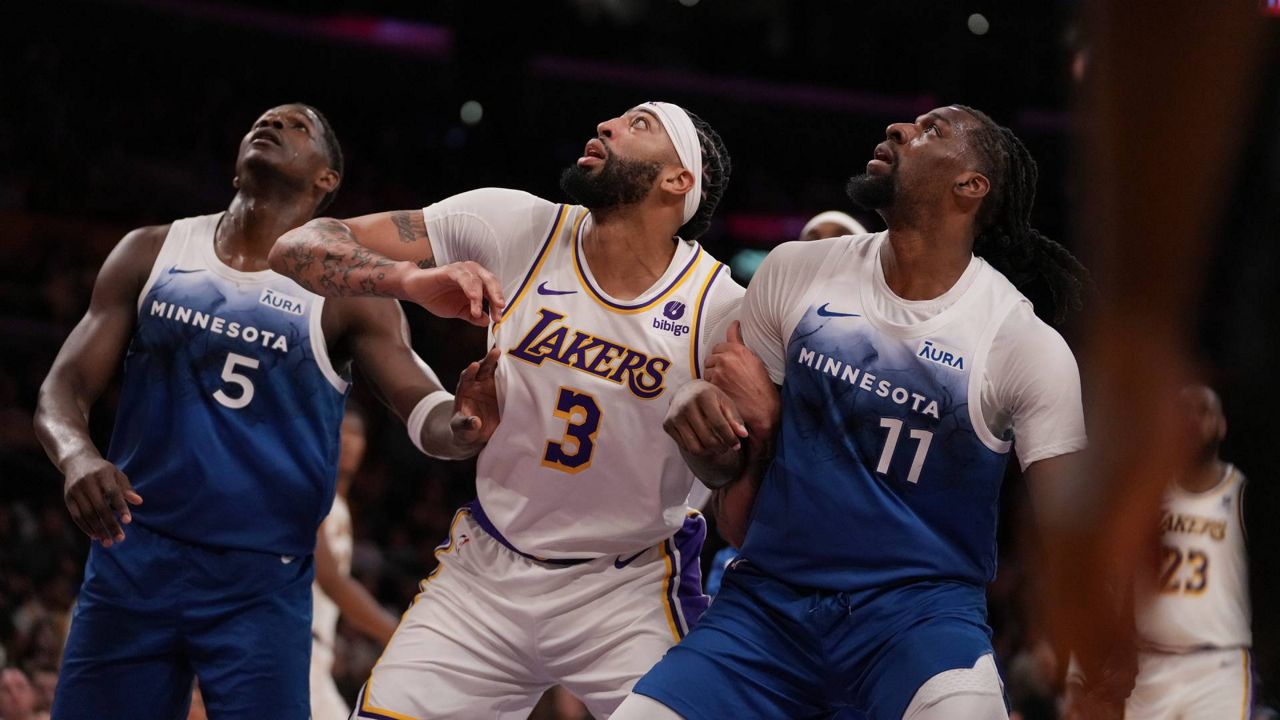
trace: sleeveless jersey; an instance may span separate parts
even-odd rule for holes
[[[699,375],[706,352],[703,324],[718,286],[732,285],[726,268],[695,243],[681,243],[665,276],[649,291],[632,301],[620,301],[605,294],[593,279],[582,252],[582,239],[591,220],[585,207],[561,205],[550,227],[533,228],[545,238],[507,307],[492,329],[492,341],[504,351],[496,376],[502,421],[478,459],[477,484],[480,503],[491,524],[519,551],[549,559],[581,558],[636,551],[671,536],[685,521],[693,476],[662,426],[673,392]]]
[[[139,319],[127,354],[120,402],[107,458],[127,475],[145,503],[133,509],[134,520],[160,533],[196,544],[303,556],[313,552],[316,529],[333,503],[340,426],[349,382],[331,367],[321,328],[322,298],[306,292],[288,279],[271,271],[244,272],[228,267],[215,255],[214,237],[222,213],[174,221],[139,298]]]
[[[1181,652],[1209,648],[1247,648],[1251,646],[1251,611],[1249,598],[1246,541],[1242,519],[1242,505],[1245,477],[1230,464],[1216,488],[1200,493],[1189,492],[1175,484],[1166,492],[1160,525],[1162,548],[1160,571],[1150,603],[1137,614],[1137,630],[1143,645],[1150,649],[1168,652]]]
[[[322,527],[330,550],[336,561],[339,572],[343,575],[349,575],[353,551],[353,540],[350,511],[345,499],[340,496],[335,496],[333,506]],[[340,613],[336,603],[321,590],[318,583],[313,583],[313,638],[330,649],[334,646],[336,628]]]
[[[1012,440],[993,436],[982,416],[980,396],[984,368],[996,332],[1015,305],[1028,301],[998,272],[982,262],[970,284],[952,305],[921,323],[897,325],[877,313],[872,284],[883,234],[836,240],[827,262],[848,270],[818,278],[804,296],[807,308],[787,341],[782,416],[775,457],[759,490],[742,555],[767,573],[797,586],[852,591],[918,581],[947,580],[982,585],[995,576],[997,500]]]

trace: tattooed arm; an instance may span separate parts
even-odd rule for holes
[[[291,278],[308,291],[329,297],[352,296],[382,296],[414,301],[438,316],[464,318],[477,325],[488,325],[488,311],[498,312],[505,305],[500,284],[490,272],[473,262],[454,263],[437,268],[421,211],[410,210],[374,214],[343,221],[330,218],[316,219],[281,236],[271,250],[270,263],[274,270]]]

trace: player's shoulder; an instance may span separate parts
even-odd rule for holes
[[[134,253],[144,253],[149,252],[153,255],[157,253],[168,235],[173,223],[165,223],[163,224],[151,225],[135,228],[126,233],[117,245],[122,249]]]
[[[486,187],[467,191],[451,196],[429,206],[427,210],[438,209],[448,211],[465,211],[470,210],[476,212],[492,211],[499,212],[540,211],[555,211],[560,204],[521,190],[497,187]]]
[[[818,269],[835,267],[851,256],[862,257],[870,255],[878,234],[849,235],[810,241],[790,241],[782,243],[771,250],[757,271],[756,276],[766,277],[781,275],[814,278]]]
[[[1074,354],[1066,340],[1058,330],[1037,315],[1031,302],[1019,294],[1019,299],[1004,318],[993,339],[994,349],[1019,355],[1032,365],[1040,364],[1055,365],[1065,362],[1075,364]]]

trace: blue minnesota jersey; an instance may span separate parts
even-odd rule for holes
[[[126,357],[122,394],[108,456],[128,477],[145,502],[133,510],[135,521],[153,530],[191,543],[292,555],[311,554],[318,526],[333,502],[341,420],[349,381],[332,369],[320,326],[323,300],[271,271],[241,272],[226,266],[216,255],[212,242],[222,213],[173,222],[140,298],[138,323]]]
[[[992,436],[981,419],[980,384],[991,341],[1004,318],[1023,297],[998,273],[985,264],[955,304],[921,324],[895,325],[877,314],[871,288],[874,242],[851,246],[853,270],[823,281],[820,277],[806,297],[810,303],[787,342],[782,418],[776,456],[762,484],[742,554],[768,574],[798,586],[851,591],[933,579],[982,585],[994,577],[998,494],[1012,442]]]

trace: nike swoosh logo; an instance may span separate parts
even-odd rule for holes
[[[202,270],[198,268],[194,269],[180,269],[176,267],[172,267],[168,269],[168,274],[187,274],[199,272]]]
[[[538,294],[545,295],[561,295],[574,294],[578,291],[573,290],[565,291],[549,289],[546,287],[547,283],[545,281],[537,287]]]
[[[647,551],[647,549],[639,552],[624,560],[622,560],[620,555],[614,562],[615,568],[620,569],[624,568]]]
[[[839,312],[827,310],[829,303],[825,303],[817,309],[817,313],[819,316],[828,317],[861,317],[857,314]]]

